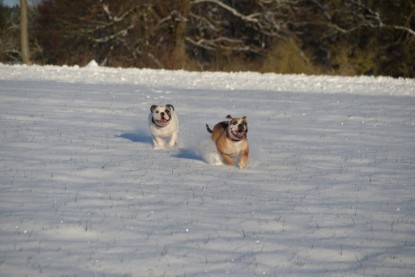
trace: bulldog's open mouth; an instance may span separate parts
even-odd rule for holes
[[[246,138],[246,132],[244,131],[232,131],[232,135],[236,137],[237,138],[242,140],[242,139]]]
[[[169,121],[165,119],[161,119],[159,120],[155,120],[156,124],[160,126],[166,126],[169,122]]]

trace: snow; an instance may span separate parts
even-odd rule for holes
[[[0,276],[412,276],[415,271],[415,80],[384,77],[351,77],[173,71],[105,68],[91,62],[88,67],[0,65]],[[214,164],[215,153],[205,128],[225,119],[226,114],[248,117],[251,152],[247,169]],[[146,120],[151,104],[173,103],[180,120],[180,148],[172,150],[153,150]]]

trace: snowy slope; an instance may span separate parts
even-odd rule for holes
[[[361,78],[244,73],[195,73],[176,71],[100,68],[92,64],[88,67],[20,66],[0,65],[0,276],[414,276],[415,266],[415,79]],[[251,152],[248,169],[209,164],[208,156],[213,154],[204,125],[224,120],[227,114],[248,117]],[[175,106],[181,122],[181,141],[179,149],[168,151],[153,150],[146,122],[150,104],[170,103]]]

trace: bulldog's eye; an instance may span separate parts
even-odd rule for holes
[[[236,125],[237,123],[237,121],[233,121],[232,124],[232,125]]]
[[[158,109],[156,112],[157,113],[159,113]]]

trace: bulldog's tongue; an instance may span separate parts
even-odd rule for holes
[[[241,132],[233,131],[232,134],[236,137],[240,139],[246,138],[245,137],[245,132]]]
[[[161,125],[165,125],[169,122],[165,119],[159,119],[161,120],[157,120],[157,124]]]

